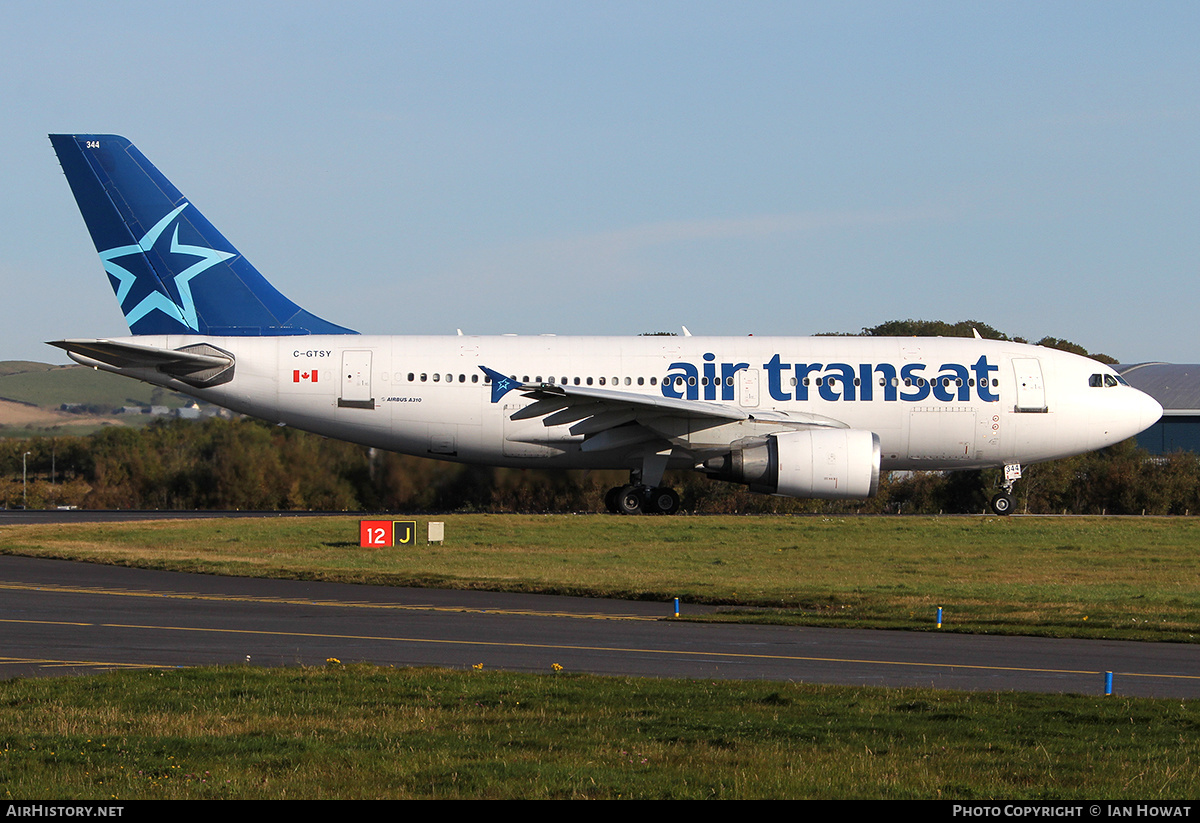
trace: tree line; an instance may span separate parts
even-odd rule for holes
[[[109,427],[91,435],[0,440],[0,467],[6,508],[19,508],[27,498],[29,508],[68,506],[98,509],[184,509],[243,510],[583,512],[602,511],[604,491],[628,478],[620,471],[561,471],[495,468],[447,463],[372,449],[250,419],[211,419],[201,421],[161,420],[142,428]],[[1028,467],[1016,487],[1017,510],[1034,513],[1191,514],[1200,511],[1200,458],[1186,451],[1163,458],[1151,457],[1130,440],[1101,451]],[[670,473],[666,481],[680,492],[684,510],[699,513],[869,513],[932,514],[983,511],[1001,479],[999,469],[977,471],[884,473],[877,497],[862,501],[812,501],[761,495],[690,472]],[[22,456],[26,457],[27,483],[22,482]]]

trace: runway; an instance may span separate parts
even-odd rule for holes
[[[1104,694],[1104,671],[1114,671],[1114,693],[1121,695],[1200,698],[1200,645],[984,636],[929,632],[899,632],[695,623],[671,619],[671,604],[512,594],[394,588],[209,576],[15,557],[0,557],[0,678],[56,676],[122,669],[248,663],[268,666],[323,665],[327,659],[400,666],[438,666],[548,672],[557,664],[568,671],[607,675],[762,680],[853,685],[934,687],[961,690]],[[701,609],[684,605],[684,615]]]

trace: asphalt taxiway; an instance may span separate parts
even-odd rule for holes
[[[0,678],[65,675],[128,668],[154,668],[218,664],[323,665],[327,659],[400,666],[438,666],[548,672],[557,664],[569,671],[609,675],[766,680],[854,685],[917,686],[964,690],[1103,694],[1105,672],[1111,671],[1116,695],[1200,698],[1200,645],[986,636],[931,632],[900,632],[700,623],[672,620],[672,604],[481,592],[412,589],[197,575],[18,557],[0,557]],[[699,614],[700,608],[684,605],[684,614]]]

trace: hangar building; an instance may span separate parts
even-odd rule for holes
[[[1182,450],[1200,453],[1200,364],[1176,364],[1152,362],[1139,364],[1113,366],[1128,383],[1154,397],[1164,408],[1164,415],[1156,424],[1137,436],[1138,446],[1153,454],[1160,455]]]

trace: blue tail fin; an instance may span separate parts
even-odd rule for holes
[[[261,336],[356,333],[310,314],[278,292],[126,138],[112,135],[49,135],[53,145],[133,335],[184,334]]]

